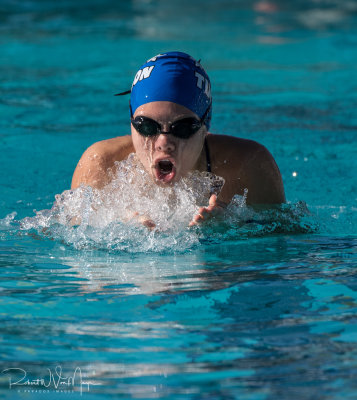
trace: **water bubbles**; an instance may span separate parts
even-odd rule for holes
[[[5,227],[3,228],[10,226],[10,225],[14,220],[17,214],[16,212],[12,212],[3,219],[0,220],[0,228]]]
[[[2,226],[8,226],[15,222],[23,234],[34,232],[45,238],[50,238],[78,249],[103,249],[111,251],[142,252],[152,251],[157,252],[186,251],[207,241],[239,240],[251,236],[258,236],[274,232],[293,232],[310,231],[314,229],[314,224],[304,220],[309,211],[301,205],[287,205],[267,210],[256,210],[246,205],[247,190],[243,196],[235,195],[226,209],[213,217],[203,225],[189,227],[189,223],[198,212],[199,207],[208,205],[209,199],[212,193],[219,194],[225,180],[210,173],[194,171],[173,185],[163,187],[154,183],[135,155],[131,154],[127,160],[117,163],[111,183],[100,190],[84,186],[58,194],[51,209],[38,211],[35,216],[16,221],[14,212],[1,221]]]

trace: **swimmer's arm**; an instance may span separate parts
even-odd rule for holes
[[[110,174],[108,170],[110,166],[104,154],[103,147],[100,141],[89,147],[84,153],[79,161],[75,170],[72,178],[71,189],[75,189],[81,185],[90,186],[94,188],[100,189],[110,182]]]
[[[94,188],[100,189],[107,185],[114,177],[115,166],[115,162],[125,160],[129,154],[135,152],[130,135],[126,135],[105,140],[95,143],[85,151],[77,166],[72,179],[72,184],[71,188],[74,189],[78,187],[82,184],[91,186]]]

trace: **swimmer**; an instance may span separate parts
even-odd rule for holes
[[[247,193],[246,201],[248,205],[271,207],[285,202],[284,189],[280,172],[274,158],[264,146],[254,141],[221,134],[209,133],[212,110],[212,101],[210,80],[200,63],[187,54],[180,52],[168,52],[157,55],[141,66],[134,79],[131,90],[120,94],[130,93],[131,135],[117,137],[95,143],[86,150],[76,167],[72,180],[72,190],[84,184],[100,189],[109,184],[115,173],[115,162],[124,160],[134,151],[151,178],[156,184],[164,186],[171,185],[194,170],[210,172],[223,178],[225,182],[219,194],[212,194],[207,205],[203,205],[193,217],[190,226],[200,224],[219,211],[230,202],[234,194],[243,195]],[[156,224],[142,216],[137,216],[140,221],[150,229]]]

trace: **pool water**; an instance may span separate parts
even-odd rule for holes
[[[0,355],[0,392],[3,399],[84,398],[97,400],[114,398],[217,399],[354,399],[357,386],[357,281],[355,272],[357,253],[357,188],[356,181],[357,147],[354,142],[357,126],[357,3],[349,0],[281,1],[165,1],[135,0],[124,2],[91,0],[84,3],[68,0],[59,2],[2,0],[0,4],[1,79],[0,124],[1,159],[0,236]],[[196,201],[182,185],[175,192],[176,213],[165,218],[165,199],[155,205],[161,228],[151,231],[138,225],[119,223],[109,207],[115,199],[107,196],[97,215],[87,213],[97,194],[84,189],[79,197],[68,192],[72,173],[83,151],[93,142],[129,133],[128,99],[112,95],[129,88],[139,65],[151,56],[166,50],[186,51],[201,61],[211,78],[214,102],[211,131],[257,140],[270,149],[282,173],[288,205],[271,213],[254,213],[238,197],[222,219],[202,228],[188,229],[185,223]],[[61,224],[77,206],[85,223],[69,227]]]

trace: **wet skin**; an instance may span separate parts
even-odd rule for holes
[[[176,137],[171,134],[164,133],[150,138],[144,137],[138,133],[131,124],[131,135],[135,151],[142,164],[157,184],[166,185],[177,181],[182,177],[186,175],[190,171],[198,168],[197,163],[202,151],[205,137],[207,133],[206,127],[204,126],[192,136],[187,139],[181,139]],[[154,102],[143,105],[136,110],[134,117],[141,116],[149,117],[159,123],[163,132],[169,132],[172,123],[188,117],[194,117],[198,119],[198,116],[186,108],[177,104],[170,102]],[[169,174],[161,165],[165,160],[172,168],[168,167]]]
[[[131,124],[131,136],[122,136],[95,143],[87,149],[78,163],[72,179],[72,189],[76,188],[83,184],[98,188],[102,188],[111,181],[115,167],[114,162],[126,159],[129,154],[135,152],[152,179],[159,185],[171,185],[192,170],[206,171],[207,167],[204,146],[204,141],[206,137],[210,153],[212,173],[225,178],[225,183],[218,197],[214,195],[210,198],[208,206],[201,207],[191,221],[190,225],[194,225],[203,221],[222,206],[229,203],[235,194],[243,195],[244,189],[248,189],[247,204],[271,206],[285,202],[285,197],[281,174],[273,158],[267,149],[257,142],[225,135],[220,135],[209,134],[204,125],[190,139],[181,139],[169,134],[161,134],[148,138],[141,136]],[[152,102],[139,107],[135,112],[134,116],[146,116],[160,123],[163,132],[168,132],[172,123],[183,118],[192,117],[199,119],[197,115],[183,106],[170,102]]]

